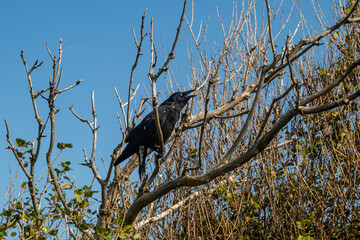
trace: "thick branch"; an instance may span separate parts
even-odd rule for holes
[[[289,61],[292,62],[299,58],[299,57],[303,55],[313,47],[319,45],[319,41],[335,30],[339,28],[347,21],[354,11],[360,0],[357,0],[352,10],[345,16],[336,23],[330,27],[326,30],[314,37],[300,40],[290,51],[288,55]],[[241,102],[249,97],[254,91],[258,87],[255,83],[245,88],[243,92],[235,97],[230,101],[222,106],[207,113],[207,118],[212,118],[217,115],[220,115],[228,111],[233,108]],[[284,62],[284,63],[277,67],[267,75],[266,74],[265,81],[266,83],[274,79],[288,66],[288,62]],[[185,127],[188,127],[198,122],[203,121],[204,117],[204,113],[200,112],[198,114],[191,116],[190,120]],[[280,59],[275,57],[273,63],[269,64],[275,66]],[[305,49],[302,48],[307,45]]]
[[[334,88],[341,82],[344,81],[347,76],[351,73],[354,68],[360,65],[360,58],[355,61],[351,63],[345,71],[331,83],[319,91],[312,95],[308,97],[304,100],[299,103],[300,106],[304,106],[309,103],[313,101],[323,95],[327,93]]]
[[[225,155],[223,158],[224,163],[225,162],[229,161],[231,156],[234,152],[238,146],[248,130],[248,128],[252,119],[252,118],[255,113],[255,109],[256,109],[261,97],[261,92],[265,77],[265,69],[263,69],[262,72],[259,83],[259,85],[255,98],[253,102],[253,105],[241,130],[237,138],[229,150]]]
[[[299,109],[300,110],[302,114],[312,114],[321,112],[329,110],[343,105],[349,104],[349,102],[360,96],[360,90],[359,90],[347,97],[345,97],[337,101],[322,105],[321,106],[311,107],[300,106]]]
[[[205,184],[220,176],[232,171],[248,162],[266,148],[271,141],[276,137],[278,132],[296,116],[300,114],[309,114],[315,112],[325,111],[348,103],[356,98],[360,95],[360,91],[358,91],[348,97],[331,104],[327,104],[321,107],[315,109],[300,109],[296,107],[289,110],[283,116],[270,130],[261,137],[259,141],[255,142],[253,146],[247,151],[239,157],[229,162],[223,161],[223,164],[217,166],[210,170],[208,173],[196,176],[182,176],[180,177],[165,183],[154,189],[152,192],[146,193],[136,199],[126,213],[124,225],[128,225],[132,224],[141,209],[150,203],[166,194],[171,190],[185,186],[197,186]],[[349,75],[350,71],[344,71]],[[305,110],[305,112],[300,111]]]

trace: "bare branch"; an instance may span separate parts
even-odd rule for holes
[[[254,114],[261,97],[261,92],[265,77],[264,78],[265,73],[265,69],[263,69],[261,75],[257,92],[251,109],[250,112],[247,117],[246,121],[243,126],[237,138],[231,147],[228,151],[223,158],[224,163],[229,161],[231,156],[235,150],[238,146],[242,139],[245,135],[247,131],[250,124],[252,118]]]
[[[7,141],[9,145],[8,147],[12,152],[18,163],[28,180],[27,184],[28,184],[30,195],[32,202],[34,208],[37,213],[40,214],[40,209],[38,206],[38,204],[36,198],[36,190],[33,183],[34,179],[33,171],[29,174],[24,165],[18,154],[19,154],[13,145],[10,139],[10,134],[7,122],[4,120],[6,128],[7,133],[6,134],[6,141]]]
[[[239,157],[229,162],[223,161],[223,164],[215,167],[208,172],[208,173],[196,176],[183,176],[170,181],[163,184],[156,188],[151,192],[144,194],[135,200],[131,207],[127,211],[124,224],[131,224],[134,220],[140,210],[145,206],[156,199],[157,199],[164,195],[173,189],[178,188],[184,186],[197,186],[205,184],[220,176],[233,170],[244,164],[249,161],[258,154],[265,149],[270,142],[283,127],[296,116],[301,113],[298,109],[292,108],[273,126],[273,128],[262,137],[259,142],[256,143],[247,151]]]
[[[313,101],[323,95],[327,93],[335,87],[341,82],[344,81],[347,76],[351,73],[354,68],[360,65],[360,58],[350,64],[344,72],[331,83],[319,91],[312,95],[308,97],[299,103],[299,106],[304,106],[309,103]]]
[[[277,55],[274,42],[272,34],[271,20],[271,16],[270,9],[269,0],[265,0],[267,12],[268,24],[268,28],[269,38],[271,39],[269,39],[271,46],[274,58],[277,56]]]
[[[356,23],[360,22],[360,17],[356,17],[352,18],[348,18],[347,23]]]
[[[158,109],[158,105],[156,87],[156,82],[157,78],[153,76],[154,69],[156,65],[156,57],[153,56],[157,54],[154,51],[154,46],[155,46],[153,38],[153,19],[151,19],[151,23],[150,29],[151,27],[150,34],[151,54],[151,56],[150,67],[148,75],[149,80],[151,84],[152,92],[152,100],[153,110],[155,118],[155,123],[158,136],[158,139],[160,146],[159,152],[160,156],[163,155],[165,147],[164,145],[163,136],[161,128]]]
[[[139,59],[139,58],[142,54],[141,50],[143,41],[147,34],[144,35],[143,33],[145,16],[146,16],[147,9],[145,9],[143,16],[142,14],[142,19],[140,31],[140,42],[138,42],[137,43],[135,33],[134,35],[135,43],[137,47],[137,53],[134,64],[133,65],[131,70],[129,88],[128,95],[128,99],[127,104],[128,102],[127,114],[125,123],[125,127],[128,128],[130,123],[130,115],[129,117],[130,111],[131,93],[132,86],[134,73],[138,63]]]
[[[32,81],[31,76],[32,71],[37,68],[40,67],[43,62],[43,60],[38,66],[37,64],[37,60],[29,72],[28,67],[23,54],[24,52],[22,49],[21,53],[21,57],[26,70],[28,81],[29,87],[29,91],[31,96],[35,117],[40,125],[42,126],[42,121],[39,115],[35,99],[36,98],[34,93]],[[43,91],[45,91],[44,89]]]
[[[274,98],[270,106],[270,108],[267,112],[264,118],[263,123],[261,126],[257,136],[255,142],[257,142],[261,136],[263,131],[264,130],[272,111],[274,106],[276,102],[282,99],[289,94],[292,89],[293,89],[294,85],[293,83],[283,94],[278,97]]]
[[[77,82],[70,86],[66,88],[61,90],[57,90],[56,93],[59,94],[63,92],[71,89],[80,84],[83,80],[84,79],[81,79],[77,81]]]
[[[175,58],[174,52],[176,47],[177,42],[179,37],[182,26],[182,24],[184,20],[185,13],[187,2],[187,0],[185,0],[183,6],[182,13],[180,19],[179,25],[178,25],[176,34],[175,38],[173,42],[172,48],[168,56],[168,57],[163,65],[156,74],[155,74],[151,77],[156,80],[164,71],[167,71],[170,61]]]
[[[312,107],[299,106],[299,110],[300,110],[302,114],[312,114],[321,112],[329,110],[340,106],[349,104],[350,102],[360,96],[360,90],[359,90],[354,93],[337,101],[326,104],[320,106]]]
[[[92,113],[93,117],[93,121],[92,123],[87,119],[82,118],[73,110],[73,106],[69,107],[70,110],[74,115],[77,118],[81,121],[87,123],[90,128],[92,132],[93,138],[92,145],[92,149],[91,156],[88,163],[87,156],[85,149],[84,150],[85,164],[83,165],[89,166],[92,171],[94,175],[100,184],[100,185],[104,185],[104,181],[99,174],[94,162],[95,162],[95,158],[97,141],[97,131],[99,127],[97,125],[97,119],[95,107],[94,91],[91,92]]]
[[[153,192],[145,193],[136,199],[128,210],[125,217],[125,224],[131,224],[134,220],[141,209],[148,204],[164,195],[173,189],[174,189],[184,186],[196,186],[205,184],[220,176],[241,166],[256,156],[266,148],[272,139],[274,139],[278,132],[296,116],[300,114],[306,114],[328,110],[348,103],[356,98],[360,95],[360,91],[358,91],[348,97],[333,103],[323,105],[323,106],[315,108],[301,108],[296,107],[289,110],[281,117],[277,123],[245,152],[240,156],[232,161],[228,162],[229,154],[233,149],[236,144],[236,142],[224,157],[221,164],[215,167],[208,172],[204,174],[196,176],[191,176],[183,175],[173,180],[166,182],[153,190]],[[259,85],[251,111],[237,139],[238,140],[247,127],[252,112],[260,98],[260,94],[265,77],[264,78],[264,73],[274,67],[274,65],[268,65],[270,66],[263,67]],[[359,60],[357,60],[350,64],[350,65],[338,79],[334,81],[338,83],[351,73],[351,70],[358,64]],[[324,90],[321,90],[311,96],[318,96]],[[327,86],[323,89],[327,89],[334,84],[332,83]]]

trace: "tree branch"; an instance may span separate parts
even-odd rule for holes
[[[306,112],[302,112],[300,108],[292,108],[286,112],[275,125],[247,150],[247,151],[237,158],[229,162],[222,160],[223,163],[215,167],[205,174],[194,176],[182,176],[167,182],[159,186],[152,191],[144,194],[136,199],[128,210],[125,216],[124,224],[128,225],[132,224],[141,209],[150,203],[166,194],[170,191],[185,186],[197,186],[205,184],[220,176],[232,171],[250,161],[254,157],[264,150],[272,140],[276,137],[278,132],[296,116],[300,114],[309,114],[315,112],[319,112],[331,109],[349,103],[350,99],[353,100],[360,95],[359,90],[344,100],[343,99],[332,104],[327,104],[321,108],[313,109],[302,109]],[[345,71],[348,75],[351,71]],[[258,89],[257,93],[261,92]]]

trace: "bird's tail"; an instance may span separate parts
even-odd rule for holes
[[[114,163],[114,166],[116,166],[128,158],[123,158],[121,154]]]
[[[116,166],[128,158],[135,153],[134,149],[130,148],[132,147],[128,145],[130,144],[128,144],[121,154],[119,156],[115,162],[114,161],[114,166]]]
[[[138,153],[139,159],[139,175],[141,183],[142,183],[147,179],[146,170],[145,162],[146,160],[147,148],[143,146],[140,146],[139,149]]]

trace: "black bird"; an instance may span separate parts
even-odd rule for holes
[[[139,175],[142,182],[145,178],[145,160],[148,148],[157,151],[159,150],[159,143],[157,131],[155,123],[155,116],[153,110],[143,119],[141,123],[131,130],[125,141],[127,145],[121,154],[114,163],[114,167],[119,164],[137,152],[139,159]],[[164,143],[169,139],[180,116],[182,110],[190,99],[197,95],[189,95],[195,90],[190,90],[185,92],[178,92],[174,93],[158,107],[159,117]]]

